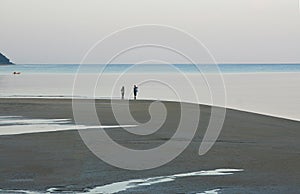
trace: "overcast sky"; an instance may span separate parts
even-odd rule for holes
[[[293,63],[300,62],[300,16],[298,0],[174,0],[55,0],[0,0],[0,51],[16,63],[79,63],[86,52],[95,42],[107,35],[119,29],[130,26],[142,24],[159,24],[168,25],[183,29],[196,37],[206,45],[219,63],[232,63],[289,62]],[[125,58],[124,63],[131,61]]]

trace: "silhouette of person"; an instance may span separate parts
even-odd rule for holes
[[[123,87],[122,85],[121,92],[121,98],[124,99],[125,89],[124,85]]]
[[[138,87],[135,85],[134,84],[133,90],[134,96],[134,100],[136,100],[137,95],[138,91]]]

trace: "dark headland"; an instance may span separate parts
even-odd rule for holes
[[[11,59],[9,59],[1,53],[0,54],[0,65],[12,65],[13,63],[9,60]]]

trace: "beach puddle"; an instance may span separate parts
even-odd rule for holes
[[[220,189],[212,189],[214,190],[203,191],[205,192],[197,193],[198,194],[217,194],[222,190]]]
[[[175,179],[196,176],[221,176],[232,175],[235,173],[245,171],[242,169],[214,169],[216,170],[199,171],[195,172],[183,173],[165,176],[161,176],[153,177],[142,179],[134,179],[126,181],[118,182],[105,185],[96,187],[91,189],[87,189],[83,192],[75,192],[81,194],[97,194],[101,193],[106,194],[122,192],[130,189],[162,183],[175,181]],[[19,193],[28,194],[33,194],[62,193],[60,192],[67,193],[74,193],[71,191],[65,191],[61,188],[50,188],[44,192],[20,190],[1,190],[0,188],[0,193],[4,192],[7,193],[12,193],[21,194]],[[214,189],[212,190],[203,191],[199,192],[194,193],[201,194],[215,194],[219,193],[222,189]]]
[[[102,186],[96,187],[92,189],[90,189],[87,193],[91,194],[102,193],[117,193],[122,191],[126,191],[126,190],[144,186],[149,186],[155,184],[169,182],[175,181],[175,179],[180,178],[196,176],[220,176],[231,175],[237,172],[240,172],[244,170],[242,169],[217,169],[215,170],[201,171],[186,173],[177,174],[166,176],[161,176],[142,179],[135,179],[127,181],[118,182]],[[214,189],[216,190],[206,191],[203,193],[215,193],[219,190]]]
[[[96,125],[91,126],[87,125],[78,125],[72,124],[72,120],[70,119],[32,119],[26,118],[19,116],[0,116],[0,135],[12,135],[23,134],[34,133],[49,132],[60,131],[73,130],[96,129],[104,129],[121,128],[136,127],[136,125],[100,125],[102,126]]]

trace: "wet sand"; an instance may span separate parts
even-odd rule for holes
[[[245,169],[244,171],[228,176],[200,176],[179,178],[172,182],[162,183],[130,189],[124,192],[137,193],[193,193],[216,189],[220,189],[224,193],[298,193],[300,189],[300,122],[228,109],[222,132],[213,148],[205,156],[199,156],[197,153],[210,116],[211,107],[201,105],[201,118],[197,133],[188,148],[178,157],[168,164],[155,169],[143,171],[132,171],[116,168],[105,163],[92,154],[82,141],[77,130],[0,136],[0,189],[16,189],[40,191],[45,191],[50,188],[62,188],[62,190],[81,191],[85,189],[121,181],[190,172],[223,168]],[[0,116],[22,116],[28,118],[73,119],[71,100],[63,99],[0,99]],[[121,129],[111,129],[106,131],[114,140],[123,145],[135,149],[147,149],[160,145],[170,138],[175,131],[179,116],[179,103],[169,102],[163,102],[168,110],[168,114],[166,122],[159,131],[146,137],[141,137],[125,132]],[[151,101],[130,101],[130,109],[135,119],[140,122],[147,122],[150,118],[148,108]],[[113,125],[117,124],[112,114],[109,100],[96,100],[96,109],[101,115],[101,123],[108,125]],[[114,101],[113,103],[122,105],[123,101]],[[192,105],[191,109],[195,108],[199,105]]]

